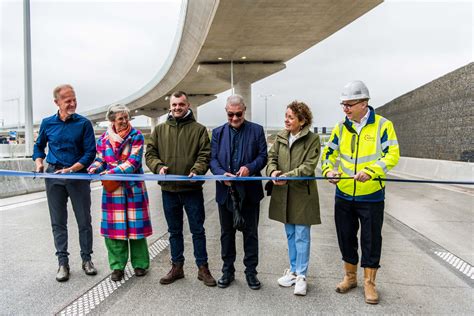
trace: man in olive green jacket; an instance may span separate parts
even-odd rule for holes
[[[196,175],[204,175],[209,168],[210,156],[210,142],[206,127],[195,121],[186,92],[178,91],[173,93],[170,99],[170,112],[166,122],[160,124],[155,127],[147,144],[146,156],[146,164],[153,173],[163,175],[167,174],[180,175],[186,175],[191,178]],[[168,227],[172,263],[172,267],[166,276],[160,279],[160,284],[169,284],[184,277],[183,267],[184,261],[183,218],[183,207],[186,212],[193,241],[195,260],[198,269],[198,279],[208,286],[215,286],[216,282],[208,268],[208,260],[204,225],[205,215],[202,187],[203,182],[193,181],[188,181],[173,182],[169,181],[161,181],[163,207]]]

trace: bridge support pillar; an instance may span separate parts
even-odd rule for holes
[[[154,128],[159,122],[159,118],[157,117],[151,117],[149,118],[149,122],[151,129],[152,132]]]
[[[243,98],[247,108],[246,113],[246,120],[252,120],[252,104],[251,83],[266,77],[267,75],[275,73],[281,70],[285,69],[285,64],[279,61],[275,61],[271,62],[267,61],[235,62],[223,61],[219,63],[204,62],[200,63],[197,71],[204,76],[212,76],[222,80],[223,83],[228,84],[233,82],[234,86],[234,93],[241,95]]]
[[[242,96],[244,100],[246,107],[245,119],[249,121],[251,121],[252,117],[252,100],[251,83],[241,78],[235,85],[234,88],[235,94],[238,94]]]
[[[195,120],[198,121],[198,106],[191,103],[190,109],[192,110]]]

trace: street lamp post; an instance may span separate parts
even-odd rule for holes
[[[264,98],[265,102],[265,104],[264,111],[265,109],[264,116],[264,120],[265,136],[267,139],[268,135],[267,117],[267,102],[268,98],[274,96],[273,94],[262,95],[261,93],[260,97]]]
[[[33,120],[32,97],[32,73],[31,50],[31,36],[30,13],[30,0],[24,0],[23,11],[23,19],[24,25],[23,29],[24,33],[24,71],[25,93],[24,97],[25,111],[25,157],[31,157],[33,153]]]

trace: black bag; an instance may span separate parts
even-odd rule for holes
[[[233,226],[235,229],[239,231],[243,231],[245,227],[245,221],[242,215],[242,209],[241,211],[242,204],[242,200],[239,193],[233,184],[229,189],[232,204],[233,218]]]
[[[272,180],[270,180],[265,184],[264,188],[266,192],[267,196],[271,196],[272,191],[274,184]]]

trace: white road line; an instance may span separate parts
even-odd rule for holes
[[[474,267],[473,267],[468,263],[448,252],[446,252],[436,251],[435,254],[445,261],[451,265],[457,270],[464,274],[469,278],[474,280]]]
[[[471,266],[467,265],[466,266],[462,271],[463,273],[467,275],[468,271],[469,271],[470,267]]]
[[[458,263],[460,260],[461,259],[457,258],[452,262],[452,264],[457,270],[457,267],[456,267]]]
[[[458,185],[444,184],[440,184],[426,183],[426,185],[434,186],[438,188],[455,192],[465,194],[470,196],[474,196],[474,191],[471,186],[465,185]],[[430,180],[425,178],[416,176],[411,174],[391,170],[389,174],[402,179],[409,179]],[[433,179],[435,180],[439,180],[443,181],[443,179]]]
[[[19,202],[10,204],[4,206],[0,206],[0,211],[4,211],[12,209],[21,207],[35,204],[45,202],[47,201],[47,198],[45,196],[44,198],[40,198],[28,201],[23,202]],[[96,187],[91,187],[91,191],[95,191],[103,188],[101,187],[103,186],[98,186]]]
[[[40,203],[47,201],[47,199],[45,198],[41,198],[33,200],[23,202],[15,203],[0,207],[0,211],[3,211],[12,209],[16,208],[30,205]]]

